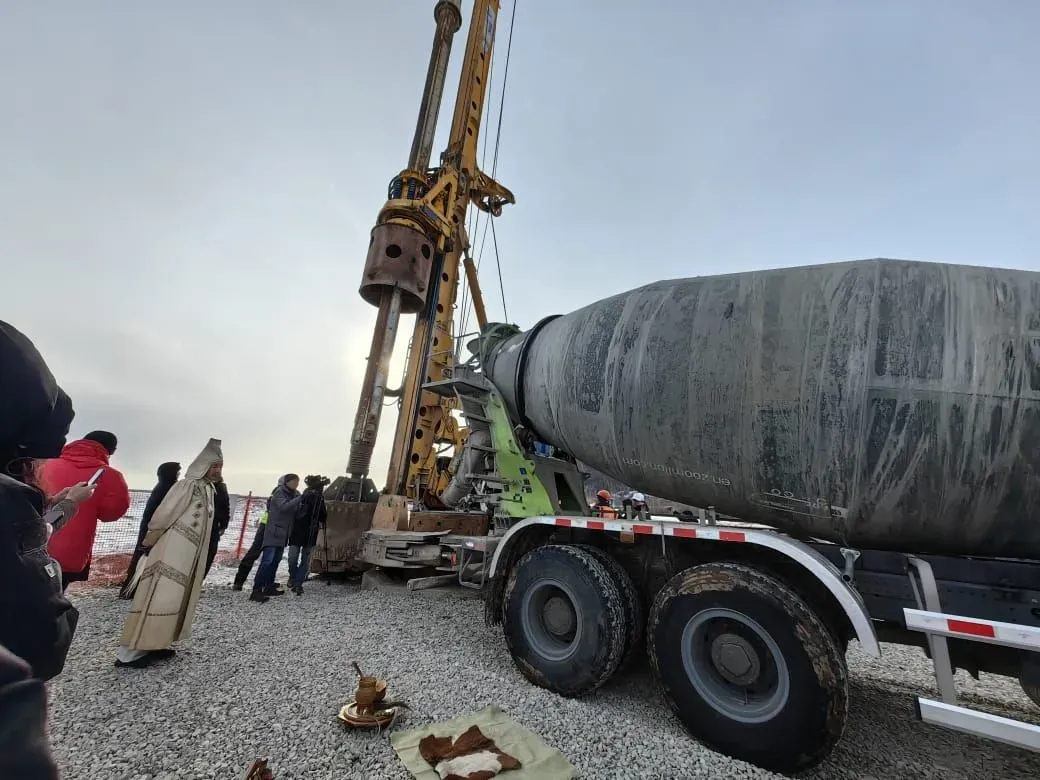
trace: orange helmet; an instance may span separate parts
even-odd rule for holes
[[[612,496],[610,492],[605,489],[601,489],[596,494],[598,498],[609,501],[612,500]]]

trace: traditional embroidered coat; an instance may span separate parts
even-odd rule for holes
[[[168,648],[173,642],[188,639],[205,572],[206,558],[213,520],[213,484],[204,477],[211,467],[223,460],[219,440],[211,439],[206,447],[188,468],[183,479],[172,487],[152,517],[143,543],[151,549],[138,566],[140,572],[131,609],[123,628],[121,645],[134,650],[158,650]]]

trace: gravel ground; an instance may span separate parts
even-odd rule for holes
[[[52,739],[64,776],[98,780],[237,779],[254,757],[268,757],[279,779],[410,778],[383,735],[345,731],[334,714],[352,696],[355,680],[350,661],[389,679],[390,695],[412,705],[393,728],[404,729],[472,712],[495,703],[566,755],[584,778],[768,778],[777,776],[713,753],[690,740],[659,698],[647,671],[639,668],[585,700],[569,701],[527,684],[513,665],[498,631],[484,626],[481,602],[472,599],[362,590],[357,584],[308,583],[304,596],[285,595],[260,606],[228,588],[229,571],[214,570],[200,602],[193,635],[174,659],[142,671],[113,668],[115,646],[127,606],[111,589],[73,594],[83,614],[66,670],[52,686]],[[852,710],[846,735],[829,762],[808,776],[828,780],[912,778],[1040,778],[1040,756],[927,726],[913,720],[912,697],[935,690],[929,664],[918,651],[886,645],[886,662],[877,664],[851,650]],[[978,682],[960,674],[960,691],[988,710],[1036,721],[1038,715],[1014,681],[989,676]]]

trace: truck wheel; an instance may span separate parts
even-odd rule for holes
[[[649,618],[647,632],[649,659],[669,704],[692,735],[714,750],[783,774],[813,767],[826,758],[843,733],[848,711],[848,679],[845,659],[833,635],[799,595],[781,581],[748,566],[734,563],[712,563],[693,567],[673,577],[656,597]]]
[[[610,571],[594,554],[574,546],[551,545],[534,549],[521,558],[510,574],[504,594],[503,620],[506,643],[518,668],[531,683],[566,696],[578,696],[596,689],[616,672],[625,649],[625,601]]]
[[[625,610],[625,646],[618,672],[628,669],[644,646],[646,619],[642,599],[631,577],[618,560],[606,551],[591,545],[575,545],[580,549],[587,551],[606,567],[621,592]]]

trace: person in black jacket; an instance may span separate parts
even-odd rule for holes
[[[219,541],[230,523],[230,497],[225,483],[222,478],[214,483],[214,513],[209,546],[204,576],[208,575],[218,550]]]
[[[57,384],[38,351],[24,335],[6,323],[0,322],[0,644],[29,664],[37,677],[46,680],[60,673],[75,626],[76,609],[61,593],[61,568],[47,553],[46,545],[52,529],[44,519],[46,496],[32,484],[32,460],[59,456],[74,415],[71,401]]]
[[[74,416],[71,400],[59,386],[31,341],[8,323],[0,322],[0,776],[30,780],[56,780],[58,774],[46,737],[46,696],[42,683],[62,672],[79,614],[62,593],[60,566],[47,555],[46,542],[52,529],[43,516],[46,500],[42,493],[27,482],[32,472],[30,459],[58,457]]]
[[[31,667],[19,658],[0,646],[0,777],[33,780],[58,780],[59,773],[48,744],[46,728],[47,693],[43,681],[32,677]]]
[[[36,677],[46,681],[61,673],[78,619],[78,612],[63,595],[60,565],[47,554],[47,541],[50,535],[50,527],[43,517],[44,497],[38,489],[0,473],[0,577],[3,583],[0,600],[0,644],[30,665]]]
[[[128,566],[126,575],[121,587],[119,595],[121,599],[128,600],[134,596],[130,586],[139,561],[147,551],[143,546],[143,541],[151,518],[171,488],[179,479],[181,468],[180,464],[176,462],[166,462],[157,467],[157,482],[150,494],[143,512],[139,527],[139,531],[134,551]]]
[[[233,583],[233,590],[241,591],[254,565],[260,557],[263,550],[264,534],[268,517],[269,498],[266,509],[262,512],[252,543],[240,562]]]
[[[297,509],[288,541],[289,586],[296,595],[302,595],[303,591],[302,586],[307,577],[311,555],[316,544],[319,530],[327,522],[327,510],[322,490],[329,480],[320,476],[310,475],[304,479],[306,488],[302,495],[302,500]]]

